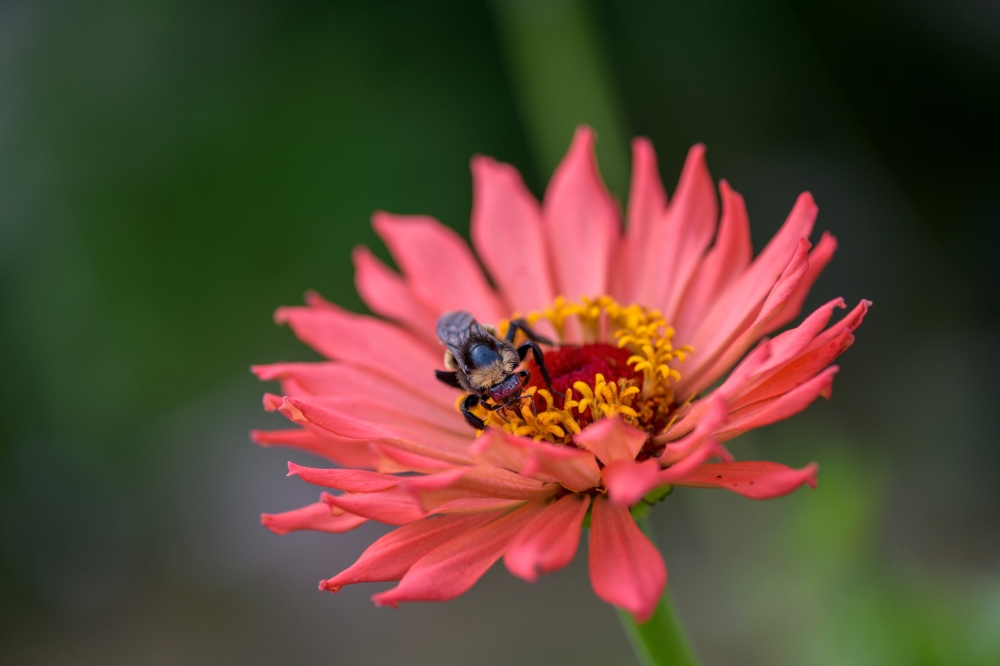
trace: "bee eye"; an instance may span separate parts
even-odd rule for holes
[[[470,348],[469,355],[473,365],[479,367],[486,366],[491,364],[500,360],[499,354],[490,346],[483,344],[475,344]]]

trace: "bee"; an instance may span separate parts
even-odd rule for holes
[[[484,421],[469,411],[480,404],[492,411],[498,412],[525,398],[521,394],[530,377],[530,371],[516,369],[530,350],[547,387],[551,388],[551,381],[539,343],[553,345],[551,341],[534,333],[523,320],[511,320],[506,336],[502,339],[497,336],[496,328],[491,325],[478,323],[472,315],[465,311],[445,312],[437,322],[437,335],[446,348],[444,360],[446,371],[435,370],[437,379],[450,386],[463,389],[470,394],[461,402],[461,411],[468,424],[479,431],[485,428]],[[529,340],[517,347],[513,346],[517,330],[522,331]]]

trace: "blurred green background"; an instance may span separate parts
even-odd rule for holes
[[[803,189],[812,190],[841,249],[810,297],[813,306],[837,294],[876,303],[837,379],[835,396],[793,420],[733,442],[737,457],[821,463],[820,488],[762,504],[714,491],[676,492],[653,515],[674,595],[705,664],[796,666],[859,664],[994,665],[1000,662],[1000,390],[1000,187],[1000,10],[987,0],[810,3],[722,0],[699,3],[498,0],[492,3],[441,1],[415,3],[177,2],[4,2],[0,7],[0,662],[6,664],[622,664],[635,663],[612,610],[592,597],[582,554],[570,568],[529,586],[498,568],[456,602],[376,610],[367,599],[377,585],[319,594],[315,582],[346,567],[383,528],[368,525],[348,535],[273,535],[258,525],[258,514],[314,502],[315,490],[285,475],[285,461],[309,457],[252,446],[246,431],[282,423],[258,407],[262,387],[248,373],[250,363],[316,358],[269,317],[277,305],[298,303],[307,287],[360,312],[348,255],[361,242],[388,258],[367,223],[372,210],[432,214],[466,235],[471,204],[470,156],[481,152],[515,164],[538,196],[578,122],[596,126],[605,179],[621,199],[627,191],[630,135],[651,136],[670,192],[689,145],[706,141],[713,177],[726,177],[746,197],[759,251]]]

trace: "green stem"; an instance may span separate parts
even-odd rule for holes
[[[638,624],[629,612],[618,609],[618,613],[623,627],[641,664],[645,666],[698,666],[699,662],[690,644],[673,604],[668,588],[661,598],[654,614],[646,623]],[[644,532],[652,539],[653,535],[648,519],[644,519],[639,523]]]

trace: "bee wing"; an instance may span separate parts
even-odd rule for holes
[[[445,312],[439,319],[437,325],[437,334],[440,341],[454,352],[460,349],[468,338],[472,330],[479,326],[473,316],[465,311]]]

